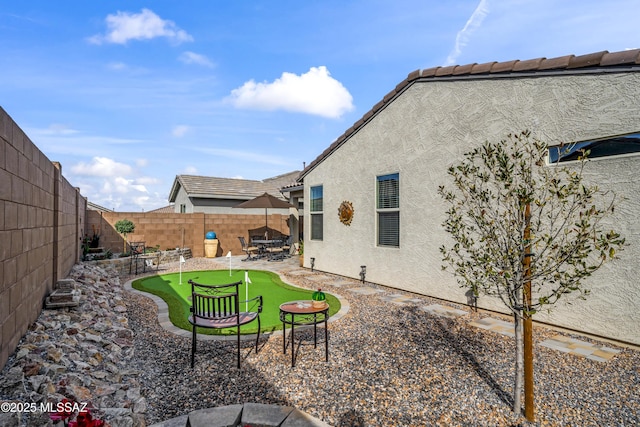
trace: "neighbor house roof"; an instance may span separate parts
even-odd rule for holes
[[[264,181],[242,179],[213,177],[189,175],[178,175],[175,179],[169,197],[169,202],[175,202],[178,192],[182,186],[189,197],[246,200],[256,197],[266,192],[279,198],[284,199],[279,189],[288,183],[292,182],[299,175],[300,171],[294,171],[285,174],[263,180]]]
[[[601,73],[633,71],[640,71],[640,49],[634,49],[610,53],[606,51],[577,56],[570,55],[554,58],[539,58],[521,61],[517,60],[502,62],[490,62],[479,64],[456,65],[418,70],[412,72],[359,120],[339,137],[301,172],[297,179],[301,180],[320,163],[337,149],[370,120],[410,86],[416,82],[473,79],[492,79],[510,77],[577,74],[586,73]]]
[[[162,207],[152,210],[146,212],[148,213],[174,213],[175,209],[175,207],[173,204]]]
[[[297,183],[297,179],[300,174],[300,171],[295,171],[284,174],[274,177],[266,179],[262,181],[266,184],[275,186],[279,190],[283,188],[286,188],[292,185]]]
[[[87,208],[91,210],[102,212],[113,212],[113,210],[104,207],[94,203],[87,200]]]

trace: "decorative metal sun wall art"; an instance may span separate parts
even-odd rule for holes
[[[340,221],[345,225],[349,226],[353,218],[354,213],[354,209],[352,203],[348,201],[343,201],[338,209],[338,213]]]

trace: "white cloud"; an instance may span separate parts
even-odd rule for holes
[[[140,177],[136,179],[136,183],[143,185],[151,185],[160,184],[161,180],[156,178],[150,177]]]
[[[159,180],[148,177],[144,177],[133,179],[129,179],[122,176],[111,176],[109,177],[86,177],[80,185],[81,193],[91,201],[100,205],[113,209],[131,211],[149,210],[167,203],[166,196],[151,192],[147,185],[153,185],[158,184]]]
[[[480,0],[480,2],[466,23],[462,30],[457,33],[456,40],[454,48],[447,58],[446,65],[454,65],[462,52],[462,49],[468,44],[470,36],[478,29],[489,12],[488,4],[488,0]]]
[[[108,158],[102,157],[94,157],[91,163],[87,163],[81,162],[71,167],[71,171],[75,174],[80,175],[106,177],[114,177],[131,174],[133,170],[130,166],[123,163],[120,163]]]
[[[133,202],[137,205],[141,207],[144,212],[144,207],[148,205],[150,205],[151,200],[149,196],[139,196],[133,198]]]
[[[174,22],[162,19],[151,10],[144,8],[139,14],[119,11],[115,14],[108,15],[105,20],[108,30],[106,34],[102,35],[96,35],[88,39],[91,43],[98,44],[106,43],[125,44],[130,40],[147,40],[159,37],[164,37],[177,44],[189,41],[193,41],[193,37],[183,30],[177,27]]]
[[[148,159],[144,158],[139,158],[135,160],[135,163],[137,167],[146,167],[149,163]]]
[[[190,175],[197,175],[198,173],[198,169],[194,166],[188,166],[184,169],[183,174]]]
[[[239,88],[233,90],[227,99],[237,108],[242,108],[266,110],[283,110],[295,112],[299,112],[331,118],[338,118],[347,112],[353,110],[352,96],[340,82],[331,77],[329,72],[325,66],[311,68],[307,73],[300,75],[284,72],[281,77],[270,83],[257,83],[252,79]]]
[[[115,71],[120,71],[128,69],[128,67],[125,63],[119,62],[113,62],[108,64],[108,68]]]
[[[181,54],[178,59],[182,62],[186,64],[193,64],[200,65],[211,68],[215,67],[214,63],[209,60],[206,56],[189,51],[186,51]]]
[[[177,138],[181,138],[182,137],[189,132],[190,128],[189,126],[183,125],[176,125],[172,130],[172,135]]]
[[[200,147],[201,148],[194,148],[194,150],[210,155],[220,157],[240,160],[248,162],[253,162],[277,165],[287,165],[289,160],[276,156],[268,155],[254,152],[238,150],[224,149]]]
[[[44,129],[40,129],[39,131],[41,135],[54,136],[67,136],[77,134],[80,132],[78,130],[72,129],[65,125],[53,123],[49,127]]]
[[[129,194],[132,190],[145,193],[148,191],[145,186],[141,184],[137,184],[135,180],[129,179],[119,176],[114,178],[111,183],[110,182],[112,191],[123,194]]]

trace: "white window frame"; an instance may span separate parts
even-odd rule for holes
[[[323,185],[318,185],[310,187],[309,195],[310,231],[310,240],[323,241],[324,219],[323,210],[324,204],[324,200],[323,194],[324,192]],[[318,210],[317,201],[318,199],[313,198],[314,189],[320,189],[320,206]],[[314,222],[320,220],[320,225],[319,236],[318,231],[314,226]],[[315,199],[316,203],[313,203]]]
[[[376,176],[375,192],[376,208],[376,245],[380,247],[400,248],[400,182],[399,173],[395,172]],[[391,181],[396,180],[396,195],[395,200],[382,200],[380,183],[384,181]],[[388,217],[390,213],[397,215],[396,230],[383,230],[385,224],[382,218]],[[391,178],[386,180],[383,178]]]

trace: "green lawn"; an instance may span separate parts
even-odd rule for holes
[[[191,325],[188,321],[191,295],[191,287],[188,283],[189,278],[200,284],[223,284],[244,281],[240,288],[240,300],[246,299],[245,293],[247,289],[244,284],[245,270],[231,270],[231,277],[228,270],[211,270],[207,271],[194,271],[182,272],[182,284],[180,285],[180,273],[175,273],[152,276],[132,281],[132,288],[159,296],[168,304],[170,321],[177,327],[191,331]],[[252,283],[248,285],[248,299],[262,294],[263,299],[263,310],[260,316],[262,332],[269,332],[282,329],[282,324],[279,319],[279,305],[285,302],[296,300],[310,300],[313,291],[295,287],[285,284],[278,275],[271,272],[256,270],[248,270],[249,277]],[[329,315],[333,315],[340,310],[340,301],[334,296],[327,292],[326,297],[330,306]],[[198,328],[198,333],[228,335],[236,333],[235,327],[221,330]],[[257,332],[257,321],[241,327],[241,334],[252,334]],[[245,304],[241,302],[241,311],[245,308]]]

